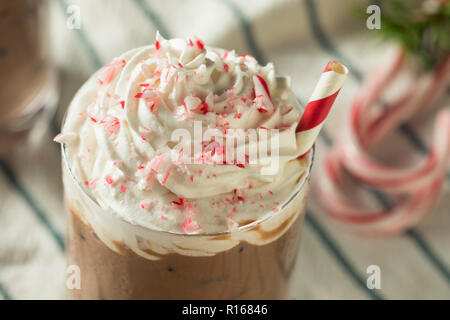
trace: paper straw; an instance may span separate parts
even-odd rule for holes
[[[296,129],[297,143],[300,149],[300,155],[305,154],[312,147],[337,96],[348,73],[348,69],[342,64],[336,61],[330,61],[325,68],[315,88]]]

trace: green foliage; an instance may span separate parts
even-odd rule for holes
[[[385,40],[392,40],[400,44],[404,49],[406,53],[418,58],[426,69],[432,68],[438,64],[446,55],[450,54],[450,1],[446,0],[405,1],[405,0],[385,0],[377,2],[381,9],[381,29],[376,32]]]

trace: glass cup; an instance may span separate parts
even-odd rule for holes
[[[0,28],[1,32],[0,43],[0,147],[0,155],[7,153],[17,141],[27,135],[38,117],[55,107],[57,96],[57,90],[55,73],[46,60],[46,54],[45,49],[47,40],[46,36],[48,5],[46,0],[0,0]]]
[[[292,273],[297,257],[301,225],[304,218],[309,187],[310,173],[313,161],[313,152],[296,161],[304,161],[306,170],[297,183],[289,199],[282,204],[278,212],[274,212],[260,220],[247,222],[235,230],[214,234],[179,234],[154,230],[128,223],[108,208],[106,204],[100,203],[93,198],[85,187],[75,177],[69,164],[64,144],[62,148],[63,176],[66,206],[68,213],[68,229],[67,242],[69,266],[78,271],[78,285],[70,286],[68,293],[70,299],[288,299]]]

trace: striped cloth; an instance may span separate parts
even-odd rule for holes
[[[320,162],[338,134],[353,96],[372,68],[389,53],[389,48],[372,40],[364,22],[352,17],[352,6],[362,1],[337,1],[291,0],[185,0],[95,0],[51,0],[51,56],[60,70],[61,97],[57,114],[49,129],[41,126],[29,140],[0,161],[0,297],[6,299],[57,299],[65,297],[65,215],[63,207],[59,147],[51,140],[58,130],[64,111],[74,93],[93,71],[127,49],[153,42],[156,29],[165,37],[188,37],[194,34],[210,45],[236,49],[239,53],[250,53],[262,63],[273,61],[279,73],[291,75],[297,96],[305,104],[326,62],[335,58],[350,67],[350,74],[318,140],[315,169],[320,168]],[[357,237],[344,231],[322,214],[312,195],[303,231],[299,259],[296,268],[292,299],[450,299],[450,214],[450,198],[447,190],[434,213],[415,228],[400,236],[378,239]],[[390,140],[393,144],[385,147],[386,152],[395,150],[413,160],[418,159],[427,151],[433,118],[431,114],[402,127]],[[67,8],[71,3],[81,7],[81,29],[69,30],[66,26]],[[381,289],[369,290],[366,285],[368,265],[378,265],[381,270]],[[369,193],[367,201],[383,201]]]

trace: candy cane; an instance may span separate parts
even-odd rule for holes
[[[393,167],[378,162],[367,154],[367,150],[379,141],[387,136],[396,128],[423,109],[429,107],[432,101],[437,99],[450,82],[450,55],[439,65],[431,77],[426,77],[413,84],[395,101],[376,114],[375,112],[376,103],[384,88],[397,77],[403,63],[403,52],[398,52],[392,64],[373,77],[362,94],[355,99],[350,114],[350,126],[345,138],[330,151],[324,162],[323,178],[318,181],[317,189],[322,206],[329,215],[351,227],[355,232],[372,235],[386,235],[400,232],[416,224],[424,216],[430,212],[442,190],[444,178],[450,157],[450,107],[440,111],[437,116],[432,147],[423,162],[406,168]],[[345,173],[349,173],[361,183],[369,185],[388,195],[401,195],[403,200],[395,204],[391,209],[374,211],[353,202],[344,194],[342,182]]]

